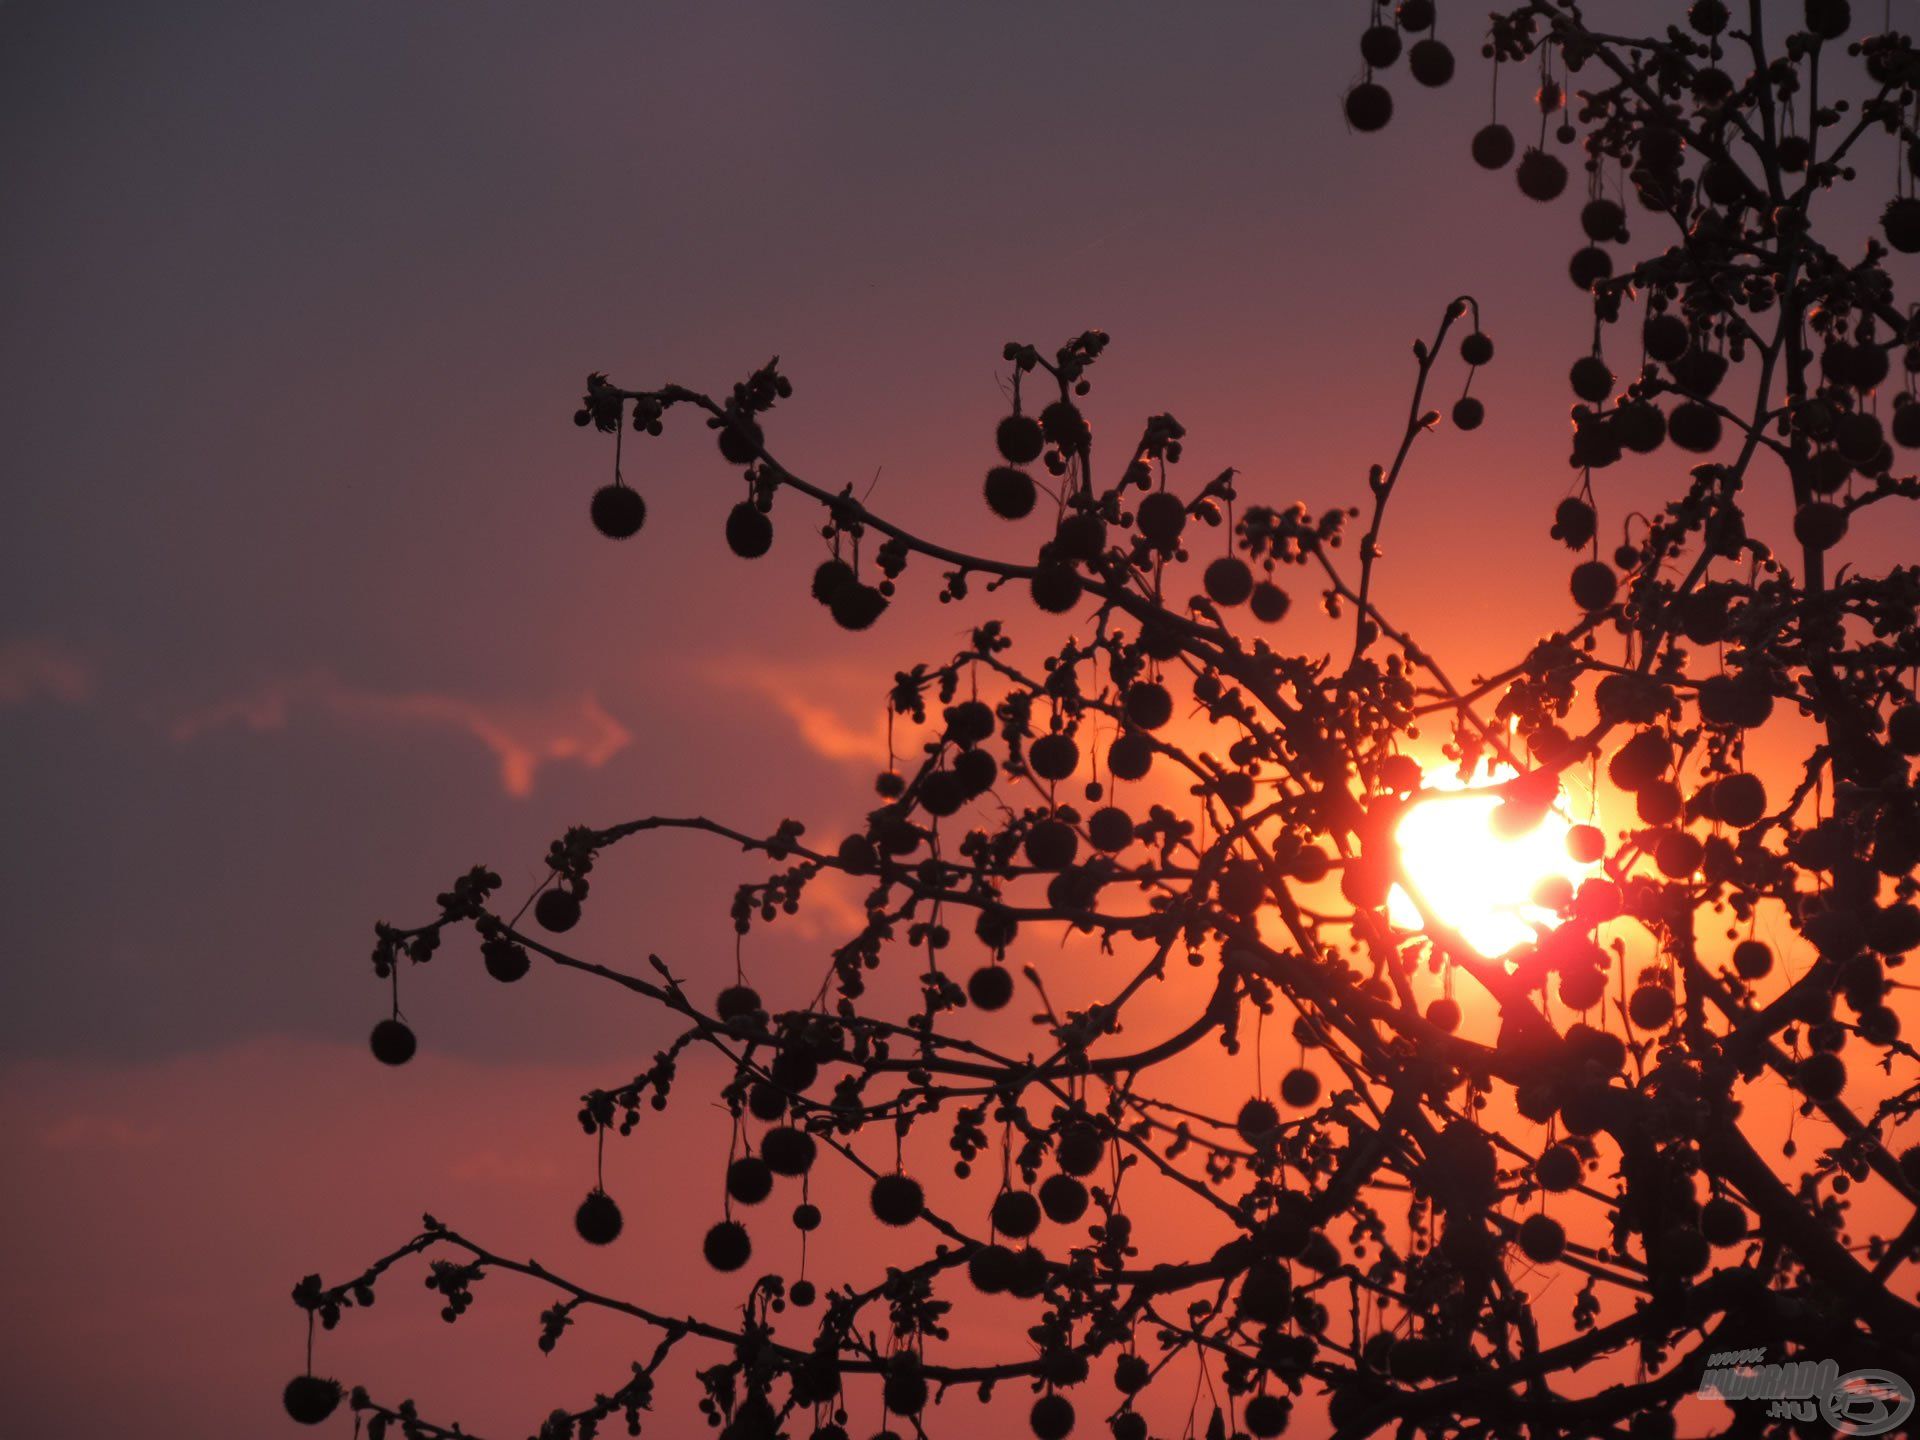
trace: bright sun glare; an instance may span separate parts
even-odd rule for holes
[[[1536,904],[1533,897],[1542,883],[1561,876],[1575,885],[1592,870],[1569,857],[1565,842],[1570,823],[1559,810],[1550,810],[1539,824],[1515,836],[1498,834],[1491,820],[1501,801],[1485,787],[1513,777],[1506,766],[1477,774],[1471,785],[1463,785],[1454,769],[1445,767],[1427,773],[1423,783],[1427,789],[1455,792],[1426,799],[1410,809],[1395,832],[1406,873],[1437,919],[1459,931],[1465,940],[1483,955],[1497,957],[1534,938],[1533,924],[1554,924],[1554,913]],[[1396,925],[1417,929],[1421,919],[1411,897],[1397,885],[1390,896],[1389,916]]]

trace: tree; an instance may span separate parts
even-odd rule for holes
[[[726,519],[730,547],[754,558],[804,511],[824,541],[811,595],[849,630],[879,625],[930,569],[946,602],[986,585],[1021,622],[984,621],[957,654],[898,673],[886,703],[925,745],[881,780],[865,829],[839,840],[662,815],[568,832],[549,851],[550,883],[515,911],[484,866],[457,880],[422,927],[378,926],[373,967],[395,996],[371,1043],[388,1064],[413,1055],[398,977],[471,928],[490,975],[510,984],[537,960],[596,976],[671,1019],[678,1033],[633,1080],[583,1097],[584,1129],[641,1145],[688,1055],[718,1056],[737,1145],[704,1254],[715,1271],[712,1316],[686,1322],[500,1253],[437,1221],[347,1281],[303,1280],[295,1302],[328,1330],[396,1265],[421,1258],[452,1319],[484,1276],[513,1272],[551,1292],[538,1343],[551,1350],[581,1309],[613,1310],[654,1333],[656,1349],[613,1390],[546,1422],[544,1440],[639,1424],[663,1364],[702,1345],[705,1422],[733,1440],[938,1429],[941,1390],[997,1386],[1011,1433],[1146,1435],[1151,1390],[1171,1366],[1220,1378],[1206,1434],[1278,1435],[1306,1395],[1340,1435],[1674,1435],[1673,1406],[1731,1351],[1919,1375],[1920,1154],[1895,1133],[1920,1107],[1920,1056],[1902,1036],[1895,975],[1919,941],[1919,570],[1848,564],[1848,530],[1864,520],[1908,524],[1920,490],[1893,448],[1920,446],[1920,331],[1895,295],[1887,258],[1920,250],[1920,60],[1905,34],[1855,35],[1846,0],[1807,0],[1800,26],[1775,36],[1779,7],[1695,0],[1662,35],[1604,34],[1567,0],[1541,0],[1491,17],[1485,57],[1537,71],[1538,144],[1490,122],[1470,151],[1539,202],[1560,197],[1577,155],[1587,180],[1572,278],[1594,301],[1593,344],[1572,367],[1571,482],[1551,532],[1571,553],[1569,595],[1542,598],[1551,632],[1508,668],[1461,686],[1373,598],[1387,508],[1421,438],[1445,422],[1427,398],[1443,376],[1493,361],[1477,302],[1457,298],[1418,344],[1408,423],[1359,508],[1322,514],[1257,501],[1236,473],[1180,485],[1183,427],[1160,414],[1104,469],[1085,402],[1107,337],[1004,349],[1015,403],[998,423],[984,500],[1009,523],[1005,558],[958,552],[784,466],[769,431],[790,383],[771,363],[723,396],[590,379],[577,422],[611,437],[616,474],[591,500],[599,530],[632,541],[646,518],[619,455],[669,425],[703,422],[750,492]],[[608,850],[654,830],[705,832],[768,862],[733,902],[736,931],[777,923],[824,874],[858,877],[867,921],[832,952],[832,980],[812,997],[684,986],[664,961],[628,974],[566,948]],[[1461,777],[1493,775],[1494,826],[1525,833],[1567,806],[1567,782],[1603,771],[1618,823],[1567,832],[1587,879],[1542,891],[1529,940],[1496,956],[1474,948],[1409,872],[1395,832],[1435,791],[1404,742],[1418,725],[1441,728]],[[777,1224],[733,1218],[819,1165],[860,1174],[874,1223],[924,1238],[920,1264],[819,1285],[767,1251]],[[1346,115],[1361,132],[1388,125],[1398,61],[1429,86],[1453,74],[1429,0],[1402,0],[1391,19],[1374,5]],[[1205,1045],[1236,1050],[1268,1018],[1302,1047],[1275,1091],[1198,1104],[1163,1089],[1170,1062]],[[1873,144],[1891,144],[1899,179],[1876,236],[1849,262],[1824,244],[1813,214]],[[990,1364],[943,1355],[952,1305],[974,1291],[1017,1298],[1030,1328]],[[1609,506],[1606,471],[1630,455],[1665,459],[1675,477],[1656,515]],[[1288,589],[1315,591],[1351,639],[1327,659],[1287,650]],[[1056,1004],[1046,973],[1064,930],[1101,955],[1101,992]],[[1134,1022],[1140,998],[1187,964],[1205,978],[1194,1012],[1174,1028]],[[1013,1003],[1023,975],[1038,1000],[1033,1055],[981,1042],[979,1019]],[[454,1432],[355,1388],[350,1406],[374,1435]],[[1753,1123],[1768,1093],[1823,1121],[1813,1154]],[[593,1187],[576,1212],[583,1241],[622,1243],[619,1198]],[[1747,764],[1790,719],[1816,736],[1793,768],[1763,775]],[[1801,1433],[1816,1411],[1733,1400],[1745,1433]],[[285,1395],[296,1419],[324,1420],[346,1392],[306,1374]],[[1133,1223],[1143,1189],[1201,1218],[1151,1237]],[[917,966],[913,1006],[876,1004],[874,970]],[[1622,264],[1630,216],[1662,246]],[[1790,498],[1790,534],[1761,524],[1765,496]],[[1472,430],[1484,413],[1463,388],[1450,422]],[[1150,771],[1180,802],[1136,805]],[[1537,1304],[1526,1288],[1542,1272],[1565,1278]]]

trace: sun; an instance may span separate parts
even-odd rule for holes
[[[1557,809],[1549,809],[1538,823],[1514,835],[1501,834],[1493,820],[1502,800],[1488,788],[1514,776],[1512,769],[1503,766],[1478,772],[1471,783],[1463,784],[1454,768],[1442,767],[1426,773],[1422,786],[1432,793],[1411,807],[1396,829],[1396,840],[1407,877],[1435,918],[1456,930],[1480,954],[1496,958],[1536,938],[1536,927],[1556,924],[1555,912],[1539,904],[1535,896],[1562,881],[1575,885],[1593,870],[1570,857],[1565,840],[1572,823]],[[1396,925],[1415,930],[1421,926],[1421,912],[1405,889],[1396,885],[1390,896],[1389,917]]]

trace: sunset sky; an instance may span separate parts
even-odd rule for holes
[[[910,528],[989,550],[1007,539],[979,500],[1010,338],[1050,348],[1089,325],[1111,333],[1088,413],[1116,437],[1165,409],[1188,427],[1187,486],[1234,465],[1256,501],[1355,504],[1404,423],[1413,341],[1457,293],[1477,295],[1498,353],[1476,382],[1489,423],[1431,436],[1389,518],[1380,595],[1461,678],[1507,661],[1570,614],[1550,512],[1569,487],[1565,375],[1592,323],[1565,270],[1578,238],[1573,205],[1536,206],[1466,156],[1489,93],[1467,17],[1444,22],[1462,77],[1436,93],[1394,77],[1397,122],[1374,137],[1348,133],[1339,100],[1357,75],[1362,5],[304,6],[202,3],[0,10],[0,431],[12,510],[0,602],[0,733],[11,760],[3,834],[13,887],[0,1024],[1,1306],[12,1318],[0,1382],[17,1433],[85,1437],[285,1434],[277,1388],[300,1365],[303,1327],[286,1293],[310,1269],[338,1276],[410,1235],[423,1208],[521,1253],[573,1258],[570,1211],[592,1170],[573,1112],[581,1089],[630,1075],[669,1034],[662,1021],[550,973],[510,990],[487,983],[465,941],[403,983],[423,1053],[404,1073],[371,1064],[365,1034],[385,1003],[367,962],[375,919],[419,924],[456,873],[485,860],[523,894],[566,825],[696,812],[762,831],[789,814],[834,837],[865,812],[886,747],[881,703],[894,670],[942,655],[999,601],[941,608],[930,566],[873,632],[849,637],[804,595],[820,542],[793,506],[766,560],[737,561],[720,534],[739,481],[691,423],[626,452],[651,514],[639,538],[611,545],[586,520],[611,449],[569,423],[587,371],[722,390],[776,353],[796,386],[767,432],[783,462],[822,485],[853,483]],[[469,1322],[443,1328],[411,1278],[323,1343],[321,1367],[501,1435],[528,1434],[548,1408],[608,1384],[604,1351],[540,1359],[531,1296],[494,1281]],[[682,839],[610,861],[597,938],[623,959],[655,952],[704,989],[732,970],[727,897],[753,870],[727,849]],[[816,974],[856,901],[756,942],[764,972]],[[717,1175],[725,1144],[692,1094],[658,1131]],[[692,1304],[701,1275],[631,1271],[608,1281]],[[625,1180],[672,1211],[684,1179],[633,1154]],[[1627,504],[1663,479],[1653,466],[1608,474]],[[1531,87],[1511,76],[1499,103],[1517,121]]]

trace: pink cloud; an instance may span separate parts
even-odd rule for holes
[[[632,734],[590,694],[535,701],[481,701],[431,692],[385,692],[353,686],[321,672],[302,677],[272,682],[252,692],[186,714],[172,724],[172,739],[185,743],[210,732],[235,726],[260,733],[285,729],[295,711],[315,710],[352,725],[381,728],[397,725],[420,725],[461,732],[479,741],[495,756],[503,789],[517,798],[531,793],[539,768],[554,761],[574,761],[596,769],[631,744]]]
[[[887,763],[888,739],[884,708],[885,695],[875,690],[872,674],[851,668],[789,663],[751,657],[714,661],[703,667],[706,680],[717,687],[748,692],[766,701],[789,722],[805,747],[824,758],[873,766]]]
[[[17,706],[42,697],[67,705],[81,704],[93,694],[94,678],[91,666],[84,659],[44,640],[14,639],[0,643],[0,706]]]

